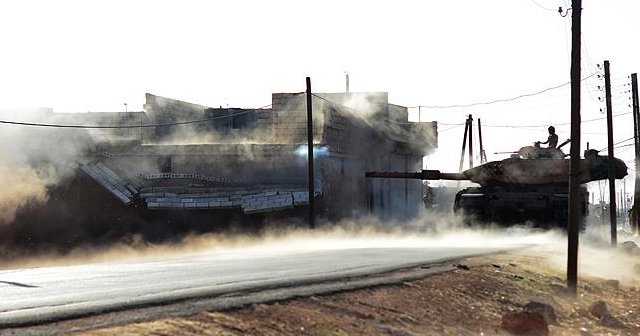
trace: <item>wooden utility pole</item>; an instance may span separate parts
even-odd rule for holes
[[[480,163],[483,164],[487,162],[486,154],[483,147],[482,133],[481,124],[481,120],[479,117],[478,122],[478,131],[479,141],[480,159]]]
[[[473,119],[471,113],[468,117],[467,121],[468,125],[467,126],[469,130],[469,139],[468,137],[469,145],[469,154],[468,152],[469,158],[469,168],[473,168],[474,167],[473,158],[473,146],[472,127]]]
[[[469,123],[468,118],[465,123],[465,127],[461,153],[459,167],[459,172],[462,172],[463,167],[464,157],[466,147],[467,137],[469,129]]]
[[[637,172],[640,172],[640,113],[638,93],[637,74],[635,73],[631,75],[633,112],[634,127],[635,161],[635,179],[634,196],[631,220],[632,218],[631,228],[634,233],[639,233],[640,224],[638,212],[640,201],[640,174]]]
[[[308,166],[308,195],[309,201],[308,222],[311,229],[315,228],[314,203],[315,194],[314,179],[314,162],[313,158],[314,156],[313,131],[312,108],[311,82],[310,77],[306,77],[306,95],[307,117],[307,144]]]
[[[577,295],[577,274],[579,235],[580,218],[582,213],[580,201],[581,195],[580,188],[580,184],[578,180],[579,174],[580,155],[581,127],[580,101],[581,95],[580,89],[581,79],[581,22],[582,0],[572,0],[572,43],[570,76],[571,80],[571,137],[570,160],[569,197],[569,205],[568,214],[569,218],[568,229],[568,249],[567,272],[567,284],[568,292],[573,295]]]
[[[610,65],[608,60],[604,60],[605,80],[606,112],[607,124],[608,150],[608,172],[610,207],[609,211],[610,213],[611,246],[617,246],[617,210],[615,192],[615,170],[613,140],[612,109],[611,94],[610,71]]]

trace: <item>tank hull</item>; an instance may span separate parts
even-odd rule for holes
[[[456,194],[454,205],[454,212],[463,216],[468,224],[495,224],[507,226],[517,224],[525,224],[545,228],[559,228],[566,229],[568,222],[568,188],[556,186],[538,186],[540,187],[520,188],[488,187],[474,187],[463,189]],[[583,224],[588,212],[587,202],[589,195],[586,188],[581,187],[580,198],[580,213]]]

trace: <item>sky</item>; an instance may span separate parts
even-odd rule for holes
[[[306,76],[311,77],[313,92],[343,92],[345,71],[350,75],[350,91],[388,91],[391,103],[410,107],[410,118],[439,122],[439,151],[425,160],[428,168],[457,171],[466,115],[482,119],[484,148],[490,161],[506,157],[495,152],[513,151],[547,137],[547,126],[555,125],[561,141],[569,137],[570,95],[569,85],[528,97],[507,102],[461,108],[436,108],[432,106],[469,105],[534,93],[569,82],[570,67],[571,15],[562,18],[557,9],[570,7],[569,0],[351,1],[327,0],[319,1],[247,0],[225,1],[177,1],[146,0],[44,1],[0,1],[0,91],[0,109],[50,107],[57,112],[113,111],[141,111],[145,92],[209,106],[258,107],[270,104],[272,92],[304,92]],[[614,141],[626,146],[633,135],[628,75],[640,69],[640,47],[633,41],[640,29],[640,3],[636,0],[583,0],[582,73],[582,123],[582,148],[603,149],[607,145],[604,103],[597,100],[604,97],[602,71],[597,65],[608,59],[611,63],[613,107],[614,121]],[[633,146],[616,147],[616,155],[626,161],[633,160]]]

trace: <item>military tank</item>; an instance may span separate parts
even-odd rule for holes
[[[437,170],[423,170],[419,172],[366,172],[365,177],[386,178],[412,178],[424,180],[466,180],[477,183],[480,187],[470,187],[462,189],[455,195],[454,212],[463,214],[465,219],[471,223],[493,223],[507,225],[529,222],[539,227],[566,227],[568,221],[569,167],[570,161],[559,148],[541,148],[537,145],[522,148],[507,159],[489,162],[459,173],[444,173]],[[598,154],[596,150],[586,150],[580,164],[577,178],[580,184],[608,178],[608,170],[609,158]],[[580,194],[581,213],[583,218],[588,214],[588,203],[589,193],[585,187],[581,185]],[[615,178],[620,179],[627,175],[627,167],[621,160],[614,158]]]

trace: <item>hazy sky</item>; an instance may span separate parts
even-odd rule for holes
[[[269,104],[272,92],[304,92],[305,76],[311,76],[314,92],[338,92],[344,90],[344,72],[349,71],[351,91],[386,91],[392,103],[405,106],[459,105],[509,98],[569,82],[570,16],[562,18],[556,8],[570,6],[569,0],[353,1],[188,1],[63,1],[22,1],[0,2],[0,90],[0,108],[25,107],[52,107],[56,111],[123,111],[125,101],[130,110],[141,110],[146,92],[210,106],[257,107]],[[546,137],[546,126],[556,124],[561,141],[569,136],[569,98],[569,85],[562,88],[512,102],[463,108],[421,108],[423,120],[439,120],[441,151],[428,162],[431,168],[457,169],[463,130],[462,124],[467,113],[482,118],[484,143],[489,159],[502,158],[492,152],[514,150]],[[640,29],[640,2],[636,0],[583,0],[583,77],[596,73],[605,58],[611,61],[615,114],[629,112],[628,74],[640,70],[640,48],[635,40]],[[583,81],[583,120],[603,118],[597,96],[605,97],[596,87],[605,83],[595,76]],[[583,123],[583,146],[600,149],[606,146],[606,122],[602,120]],[[615,142],[633,136],[631,114],[615,118]],[[633,148],[620,147],[620,155],[625,161],[633,158]],[[416,109],[411,109],[413,118],[417,118]]]

